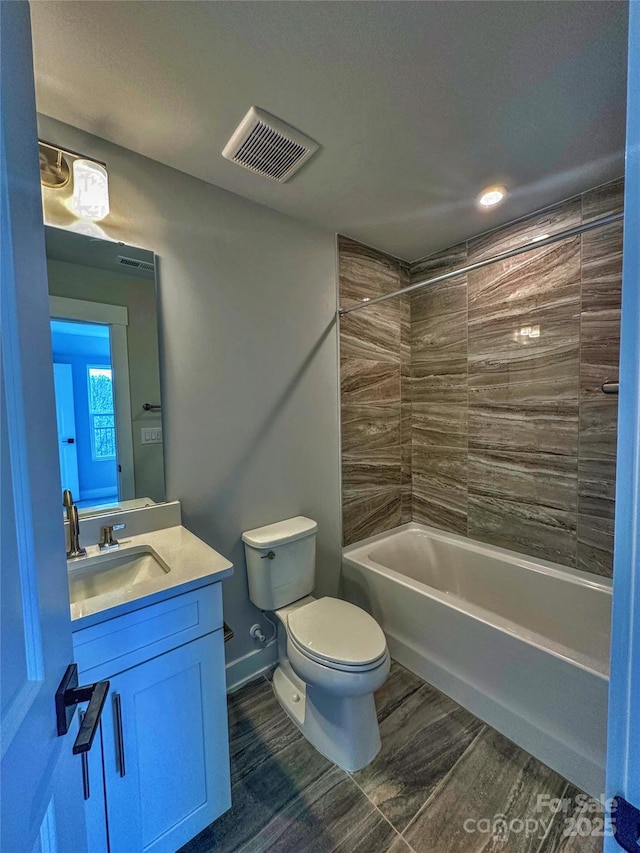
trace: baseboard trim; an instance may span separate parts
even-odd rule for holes
[[[227,693],[232,693],[251,681],[268,672],[277,664],[277,643],[274,638],[263,647],[253,650],[241,657],[226,664],[225,670],[226,676]]]

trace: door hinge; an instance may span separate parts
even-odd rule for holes
[[[620,847],[629,853],[640,853],[640,810],[620,796],[616,796],[613,801],[611,809],[611,823],[613,828],[615,840]]]

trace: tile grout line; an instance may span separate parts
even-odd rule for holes
[[[549,825],[544,835],[534,853],[541,853],[546,841],[550,835],[557,818],[557,815],[553,815],[555,816],[550,820]],[[571,786],[569,782],[566,782],[566,784],[562,792],[561,797],[563,800],[567,792]]]
[[[382,817],[385,821],[392,829],[395,835],[394,843],[397,838],[402,838],[402,835],[391,822],[364,790],[355,779],[350,772],[348,776],[354,783],[359,790],[360,790],[367,800]],[[408,845],[412,851],[414,853],[413,849]]]
[[[417,810],[401,834],[401,836],[406,842],[405,834],[414,823],[419,815],[438,793],[445,785],[458,765],[467,754],[471,750],[478,740],[490,727],[485,723],[476,736],[470,743],[455,763],[434,789],[424,802]]]

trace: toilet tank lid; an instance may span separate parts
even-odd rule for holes
[[[318,527],[317,522],[303,516],[299,516],[247,531],[242,534],[243,542],[255,548],[265,549],[281,545],[316,534]]]

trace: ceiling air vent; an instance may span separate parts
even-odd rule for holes
[[[286,182],[319,147],[317,143],[277,118],[255,107],[251,107],[222,152],[224,157],[256,173],[280,182]]]
[[[119,264],[145,271],[153,272],[155,268],[153,263],[148,262],[124,256],[118,256],[117,259]]]

